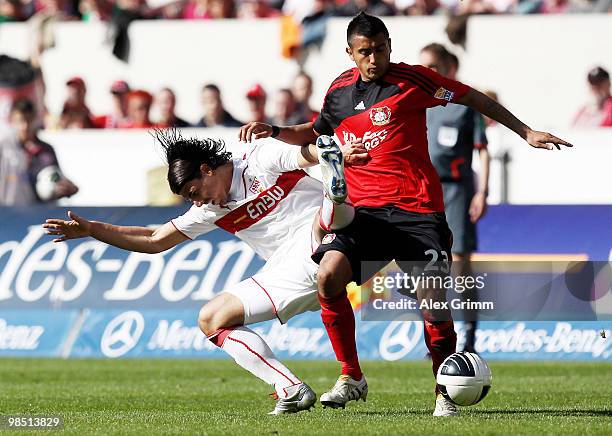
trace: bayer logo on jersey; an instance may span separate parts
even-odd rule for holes
[[[484,398],[490,390],[492,378],[491,371],[485,361],[481,357],[476,354],[467,352],[457,352],[446,358],[438,370],[437,377],[437,381],[440,391],[447,399],[460,406],[468,406],[476,404]]]

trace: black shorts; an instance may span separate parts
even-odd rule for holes
[[[358,207],[353,222],[344,229],[328,234],[314,253],[312,259],[318,264],[326,251],[338,251],[347,256],[352,268],[354,281],[361,285],[391,261],[395,260],[401,268],[403,263],[414,262],[451,262],[452,235],[443,212],[437,213],[423,213],[409,212],[394,206],[374,207]]]

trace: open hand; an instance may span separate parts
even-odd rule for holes
[[[554,145],[559,151],[561,149],[561,145],[568,147],[573,147],[573,145],[549,133],[545,132],[530,130],[527,134],[525,139],[532,147],[537,148],[542,148],[552,150]]]
[[[91,226],[91,222],[77,215],[71,211],[68,211],[68,216],[71,220],[70,221],[58,219],[47,219],[42,227],[46,229],[48,235],[60,236],[52,241],[54,242],[58,242],[90,236]]]
[[[251,122],[244,125],[240,128],[239,135],[239,140],[243,142],[251,142],[254,140],[270,137],[272,133],[272,126],[268,124],[260,122]]]

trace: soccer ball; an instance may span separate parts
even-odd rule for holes
[[[468,406],[476,404],[484,398],[490,390],[492,377],[491,371],[485,361],[481,357],[476,354],[467,352],[459,352],[453,354],[444,360],[438,371],[436,379],[441,393],[449,400],[454,403],[461,406]]]

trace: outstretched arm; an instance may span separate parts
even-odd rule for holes
[[[90,236],[100,241],[126,250],[145,253],[158,253],[169,249],[188,239],[185,235],[180,232],[169,222],[155,229],[146,227],[128,226],[118,226],[107,223],[95,221],[90,221],[69,211],[68,216],[71,220],[47,219],[43,225],[49,235],[59,236],[52,242],[60,242],[72,239],[82,238]]]
[[[549,133],[537,131],[533,130],[516,117],[502,105],[480,92],[471,88],[469,92],[455,100],[456,103],[471,107],[482,114],[487,116],[507,127],[516,133],[532,146],[536,148],[544,148],[552,151],[554,145],[557,149],[561,149],[561,145],[572,147],[571,144]]]
[[[313,129],[313,123],[309,122],[304,124],[279,127],[279,133],[275,138],[284,142],[295,145],[303,145],[313,143],[316,139],[317,135]],[[266,138],[271,136],[273,132],[273,126],[269,124],[258,122],[251,122],[241,127],[239,134],[240,141],[247,142],[251,142],[255,140]]]

